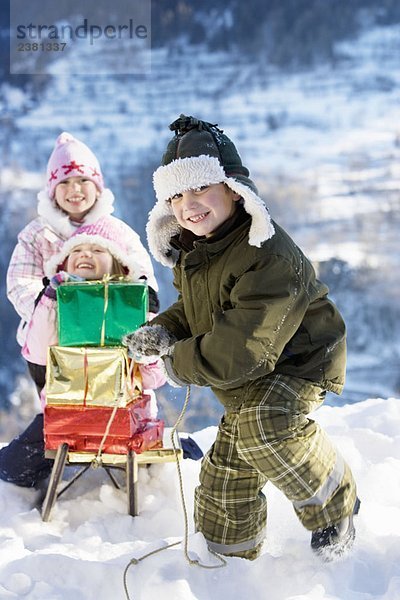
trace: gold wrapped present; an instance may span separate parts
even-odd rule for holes
[[[125,407],[140,395],[141,385],[137,369],[133,368],[128,358],[126,348],[120,347],[103,347],[99,348],[87,347],[71,347],[51,346],[48,350],[46,373],[46,404],[51,405],[114,406]]]

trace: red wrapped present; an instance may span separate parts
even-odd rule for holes
[[[155,420],[150,422],[144,430],[135,434],[131,437],[113,436],[107,436],[102,448],[102,452],[108,454],[127,454],[130,449],[139,454],[148,450],[158,449],[163,447],[162,441],[164,424],[161,420]],[[72,437],[66,437],[65,435],[45,434],[45,450],[57,450],[62,443],[67,443],[71,452],[90,452],[97,453],[102,440],[102,436],[86,435],[75,435]]]
[[[162,447],[164,423],[160,420],[145,419],[141,421],[135,413],[135,405],[116,409],[112,420],[109,424],[114,409],[110,407],[75,406],[71,405],[63,406],[56,406],[46,405],[44,415],[44,428],[45,450],[55,450],[64,442],[68,443],[70,451],[80,451],[97,452],[109,425],[109,432],[102,445],[102,452],[113,454],[126,454],[128,450],[133,450],[138,453],[148,450]],[[148,396],[142,398],[142,404],[146,403]]]

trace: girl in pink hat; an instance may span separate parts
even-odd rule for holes
[[[38,194],[38,216],[23,229],[18,236],[18,242],[12,255],[7,275],[7,295],[21,319],[16,338],[22,347],[26,341],[27,324],[31,319],[37,299],[43,289],[44,267],[60,250],[64,242],[72,236],[80,226],[95,224],[100,218],[104,224],[110,224],[117,232],[116,237],[125,241],[127,254],[136,264],[136,276],[145,278],[154,291],[158,289],[149,255],[143,246],[138,235],[128,225],[111,215],[114,209],[114,197],[110,190],[105,188],[99,162],[91,150],[83,143],[65,131],[58,137],[47,165],[46,188]],[[31,363],[28,358],[28,367],[39,391],[43,388],[45,380],[45,371],[44,366]]]
[[[58,345],[56,288],[63,282],[74,280],[93,280],[100,279],[105,275],[124,275],[133,282],[143,279],[143,269],[136,256],[129,252],[129,241],[121,237],[120,223],[116,220],[104,217],[94,223],[83,225],[62,245],[61,249],[44,263],[44,273],[49,282],[37,302],[26,328],[25,341],[21,353],[32,367],[45,370],[48,346]],[[34,419],[27,429],[7,446],[0,450],[0,479],[24,487],[37,487],[50,473],[53,463],[44,457],[43,414],[39,413]],[[157,406],[155,396],[151,391],[163,385],[166,380],[160,361],[156,359],[149,364],[139,365],[143,388],[151,397],[151,401],[140,413],[140,418],[156,418]],[[149,319],[153,317],[158,308],[156,293],[149,287]],[[42,389],[41,398],[43,405],[46,397]]]

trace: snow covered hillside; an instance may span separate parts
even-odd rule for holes
[[[251,56],[236,49],[211,51],[205,42],[191,46],[184,34],[152,51],[152,73],[141,76],[74,75],[74,61],[83,62],[82,48],[66,63],[54,59],[52,78],[32,77],[30,91],[0,84],[0,231],[3,251],[0,256],[0,443],[10,439],[28,423],[38,406],[33,386],[24,375],[26,369],[15,340],[18,319],[5,294],[5,273],[18,231],[36,215],[36,194],[44,183],[45,166],[58,133],[66,130],[86,142],[98,155],[107,184],[116,195],[117,214],[144,236],[147,214],[155,199],[150,179],[170,135],[167,125],[184,112],[218,124],[235,142],[274,218],[283,225],[311,258],[345,317],[348,330],[349,353],[347,385],[340,399],[329,394],[325,405],[315,415],[352,467],[362,504],[356,521],[357,537],[352,554],[335,563],[324,564],[310,551],[310,534],[301,527],[289,502],[270,484],[265,488],[270,507],[267,537],[262,556],[255,563],[229,557],[226,567],[211,570],[187,564],[181,542],[185,528],[175,463],[139,469],[139,515],[133,519],[127,513],[125,492],[115,489],[102,469],[92,469],[58,500],[49,523],[44,523],[37,508],[39,492],[0,482],[0,600],[128,600],[123,583],[124,570],[130,561],[171,543],[179,543],[129,567],[127,578],[129,600],[338,600],[398,600],[400,596],[400,345],[400,282],[398,275],[400,264],[400,23],[373,19],[366,9],[359,37],[337,44],[331,62],[284,72],[268,63],[268,23],[264,23],[265,46]],[[193,388],[183,427],[205,451],[212,445],[222,408],[206,389]],[[221,564],[207,550],[203,537],[193,532],[193,497],[201,463],[185,459],[181,464],[189,519],[189,555],[208,567]],[[163,387],[157,394],[166,425],[173,425],[185,391]],[[163,309],[175,298],[170,271],[155,264]],[[287,3],[292,30],[298,24],[297,3]],[[209,34],[217,13],[211,11],[203,30]],[[176,5],[175,19],[186,2],[170,2]],[[390,1],[381,0],[381,16]],[[223,3],[227,22],[230,3]],[[320,12],[330,12],[317,1]]]
[[[85,140],[98,154],[107,182],[117,197],[117,212],[145,238],[144,228],[154,197],[150,180],[170,133],[167,125],[182,112],[217,122],[236,143],[273,215],[313,259],[346,319],[350,354],[348,380],[342,403],[361,400],[370,394],[384,397],[397,394],[399,387],[400,285],[396,275],[399,266],[400,170],[399,91],[400,25],[367,28],[357,39],[337,45],[336,62],[286,74],[266,64],[222,51],[211,53],[198,45],[155,49],[152,53],[152,73],[142,77],[102,76],[65,76],[62,63],[52,63],[55,75],[45,89],[36,91],[36,98],[4,85],[0,99],[1,130],[0,146],[5,166],[0,168],[0,229],[5,250],[1,260],[1,335],[8,343],[0,350],[0,406],[14,389],[16,375],[24,370],[14,338],[18,319],[5,298],[4,274],[18,231],[36,212],[36,193],[42,182],[47,159],[57,135],[64,129]],[[162,308],[174,299],[170,270],[155,265],[160,284]],[[211,422],[198,420],[193,425],[197,429]]]
[[[331,436],[353,469],[362,503],[360,513],[356,520],[357,536],[353,553],[338,562],[325,564],[313,555],[309,547],[310,535],[299,523],[289,502],[268,483],[265,490],[269,503],[268,535],[262,556],[254,562],[228,557],[226,567],[213,570],[188,565],[180,545],[156,554],[129,568],[127,579],[130,600],[206,600],[251,598],[255,600],[399,600],[400,590],[400,399],[372,399],[343,407],[323,407],[314,415]],[[0,482],[0,600],[23,598],[31,600],[125,600],[123,573],[129,561],[165,545],[180,540],[183,534],[183,519],[175,463],[139,469],[139,516],[133,518],[127,515],[125,493],[116,490],[101,471],[91,470],[57,501],[49,523],[43,523],[34,504],[38,493]],[[208,553],[202,535],[193,533],[192,519],[193,495],[200,466],[199,462],[184,460],[182,464],[186,500],[190,519],[189,556],[206,565],[219,565],[217,559]],[[205,451],[213,441],[216,428],[210,427],[192,435]]]

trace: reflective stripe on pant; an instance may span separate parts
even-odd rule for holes
[[[352,512],[356,495],[355,485],[350,471],[320,426],[305,416],[321,404],[324,394],[319,387],[303,380],[280,375],[275,375],[256,381],[248,387],[243,403],[238,411],[227,413],[221,421],[216,441],[203,461],[200,477],[200,486],[196,489],[195,504],[195,518],[197,529],[202,532],[212,547],[224,553],[244,556],[261,543],[266,523],[266,500],[261,490],[268,480],[281,490],[293,503],[298,517],[307,529],[313,530],[341,520]]]

